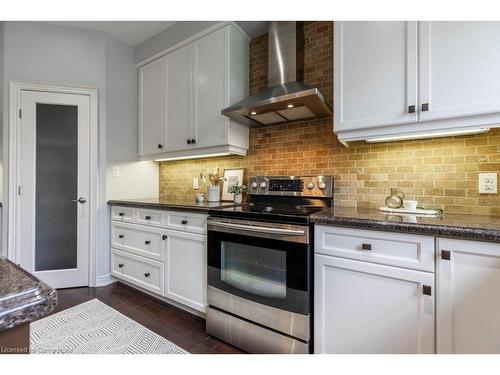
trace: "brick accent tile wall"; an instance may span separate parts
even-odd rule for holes
[[[479,172],[500,171],[500,129],[477,135],[373,144],[354,142],[347,148],[340,144],[333,132],[333,120],[330,118],[262,128],[252,128],[250,132],[250,148],[247,157],[235,156],[182,161],[164,162],[160,164],[160,196],[166,199],[184,199],[193,196],[192,181],[201,172],[211,172],[215,168],[245,168],[245,175],[333,175],[335,180],[335,204],[340,206],[377,208],[382,205],[390,187],[398,187],[411,199],[417,199],[422,206],[432,208],[443,208],[446,212],[486,214],[500,214],[500,195],[478,195],[477,180]],[[333,22],[306,22],[304,26],[305,46],[305,82],[318,87],[332,106],[333,96]],[[267,86],[267,35],[251,40],[250,47],[250,93],[254,94]]]

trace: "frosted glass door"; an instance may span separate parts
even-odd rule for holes
[[[29,91],[21,91],[21,116],[18,129],[19,148],[18,177],[19,182],[18,191],[18,244],[19,262],[22,267],[53,287],[59,288],[81,286],[86,286],[89,282],[89,230],[90,148],[89,97],[82,95]]]
[[[78,193],[77,189],[78,121],[78,107],[74,106],[43,104],[37,104],[36,109],[36,212],[35,249],[35,271],[40,271],[77,268],[77,202],[73,202]]]

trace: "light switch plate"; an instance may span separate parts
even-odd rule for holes
[[[195,189],[195,190],[199,188],[198,179],[199,178],[193,178],[193,189]]]
[[[482,194],[497,194],[497,173],[479,173],[479,193]]]
[[[120,175],[120,166],[114,165],[112,168],[112,176],[115,177],[119,177]]]

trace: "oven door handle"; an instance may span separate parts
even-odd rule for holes
[[[229,228],[238,229],[255,232],[264,233],[269,233],[289,235],[296,236],[304,236],[306,231],[302,230],[298,230],[278,228],[272,228],[260,226],[256,226],[239,224],[230,223],[214,222],[209,222],[209,225],[225,228]]]

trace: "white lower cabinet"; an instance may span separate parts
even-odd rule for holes
[[[206,273],[207,265],[206,236],[197,234],[168,231],[167,233],[166,268],[165,298],[166,297],[200,311],[206,312]]]
[[[437,353],[500,353],[500,299],[498,290],[500,285],[500,244],[474,241],[437,238],[437,300]]]
[[[345,353],[382,353],[386,354],[399,353],[435,353],[435,300],[434,263],[435,251],[434,238],[429,236],[320,225],[315,225],[314,284],[314,353],[340,354]]]
[[[431,273],[315,254],[315,314],[314,319],[315,353],[434,353],[434,275]]]
[[[198,213],[174,211],[166,211],[114,206],[111,209],[111,274],[117,278],[198,311],[205,313],[206,309],[206,290],[207,286],[206,273],[207,262],[206,235],[206,215]]]
[[[164,263],[122,251],[113,249],[111,255],[111,263],[112,275],[150,291],[159,294],[163,294],[164,288]]]

